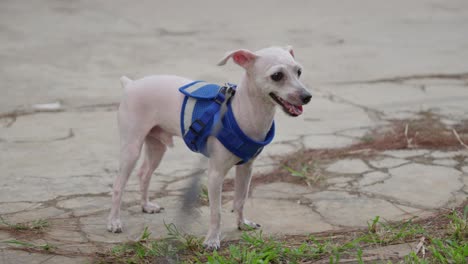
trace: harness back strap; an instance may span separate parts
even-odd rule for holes
[[[192,151],[206,153],[205,146],[204,142],[207,137],[210,136],[210,131],[204,131],[207,125],[212,122],[214,117],[217,112],[218,114],[222,104],[232,96],[235,92],[235,86],[230,85],[228,86],[222,86],[219,90],[216,96],[213,101],[205,111],[202,116],[195,120],[193,122],[185,133],[183,137],[186,144]]]

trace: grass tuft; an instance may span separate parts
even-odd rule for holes
[[[6,240],[1,242],[5,244],[19,246],[30,249],[35,249],[47,251],[50,251],[56,247],[52,245],[47,243],[43,244],[36,244],[24,241],[22,241],[13,239],[11,240]]]
[[[204,184],[203,184],[200,186],[199,197],[200,204],[204,205],[208,205],[209,203],[208,189],[206,185]]]

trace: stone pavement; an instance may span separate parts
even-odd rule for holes
[[[105,225],[110,203],[111,184],[117,168],[118,146],[115,112],[121,93],[118,78],[123,74],[136,77],[156,73],[171,73],[218,82],[235,82],[241,71],[233,65],[222,68],[213,66],[225,51],[236,48],[258,48],[277,43],[293,44],[299,61],[304,65],[304,80],[315,96],[301,117],[291,118],[279,113],[277,119],[277,137],[256,162],[255,172],[268,172],[278,164],[269,155],[286,154],[302,148],[339,148],[358,142],[373,128],[386,125],[389,120],[414,117],[418,112],[430,110],[442,117],[441,121],[449,127],[468,117],[468,6],[466,1],[360,1],[356,3],[336,1],[303,1],[296,6],[284,1],[276,2],[269,15],[264,9],[271,1],[242,2],[221,3],[211,0],[206,5],[187,1],[182,9],[175,2],[161,3],[153,0],[139,5],[128,1],[79,1],[72,2],[48,0],[43,2],[1,1],[0,6],[0,78],[0,216],[14,224],[47,218],[51,225],[44,236],[37,238],[0,231],[0,241],[11,239],[27,240],[37,243],[49,242],[62,249],[92,252],[108,247],[113,243],[135,239],[147,225],[155,238],[166,235],[164,223],[175,223],[186,231],[202,236],[207,230],[208,207],[198,207],[198,214],[188,221],[180,217],[181,199],[193,169],[200,161],[198,156],[188,151],[180,139],[167,154],[152,180],[150,195],[166,208],[161,214],[141,214],[137,178],[131,178],[124,196],[123,212],[124,234],[113,234],[106,232]],[[436,210],[460,204],[468,195],[468,151],[410,150],[406,151],[384,151],[371,158],[338,160],[330,164],[322,164],[324,182],[321,189],[278,182],[266,183],[255,188],[246,208],[248,217],[262,224],[264,232],[270,234],[298,234],[362,226],[377,215],[386,220],[395,220],[416,216],[426,217]],[[0,244],[0,263],[83,263],[87,259],[35,254],[7,249],[6,244]],[[232,193],[224,192],[223,233],[227,238],[238,235],[230,209]],[[193,13],[207,15],[194,18]]]

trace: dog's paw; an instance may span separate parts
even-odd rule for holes
[[[241,230],[247,231],[257,229],[261,227],[261,225],[251,221],[245,219],[243,220],[238,222],[238,229]]]
[[[107,229],[109,232],[116,233],[121,233],[122,231],[122,224],[120,220],[121,219],[112,219],[114,220],[109,220],[107,227]]]
[[[203,242],[203,246],[204,246],[206,250],[212,250],[210,251],[217,250],[220,248],[220,240],[218,238],[214,238],[212,239],[207,239]]]
[[[142,205],[142,212],[151,214],[155,213],[159,213],[160,211],[164,209],[164,208],[152,203],[148,202],[147,204]]]

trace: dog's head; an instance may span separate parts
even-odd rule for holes
[[[265,99],[274,104],[281,106],[284,112],[291,116],[297,116],[302,114],[302,106],[308,103],[312,96],[307,90],[300,80],[302,70],[302,66],[295,60],[293,49],[289,46],[285,48],[275,47],[268,48],[253,52],[244,49],[228,52],[218,65],[223,65],[231,58],[237,64],[245,69],[249,79],[254,82],[256,87]]]

